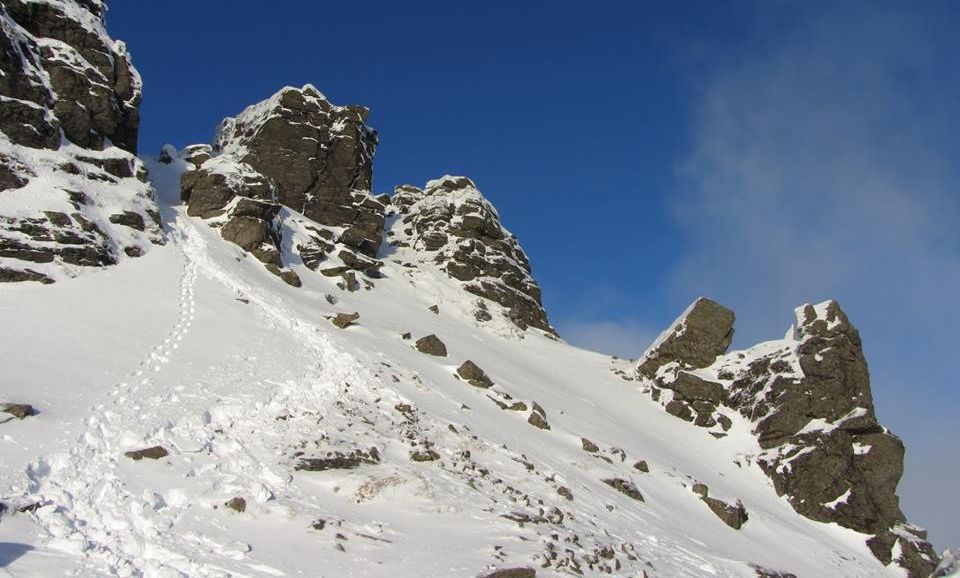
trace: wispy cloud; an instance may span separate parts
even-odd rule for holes
[[[644,323],[636,321],[600,321],[568,320],[558,322],[557,326],[563,338],[571,344],[582,348],[607,354],[619,356],[623,358],[638,358],[658,335],[660,330],[655,329]]]
[[[692,149],[680,171],[681,187],[675,199],[676,213],[692,242],[692,250],[677,269],[673,283],[685,300],[704,292],[737,310],[739,345],[778,336],[789,322],[791,308],[805,302],[837,297],[862,332],[871,364],[880,416],[911,444],[953,455],[959,434],[946,430],[938,439],[913,426],[921,421],[960,414],[960,403],[952,361],[958,346],[960,267],[960,127],[960,78],[955,69],[960,49],[946,14],[936,10],[953,10],[949,4],[846,2],[794,4],[791,14],[759,15],[768,28],[751,56],[738,62],[722,62],[704,89],[692,133]],[[929,499],[936,471],[932,463],[911,461],[904,505],[908,513],[930,526],[935,542],[960,544],[960,505]]]

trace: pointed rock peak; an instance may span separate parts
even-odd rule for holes
[[[519,328],[533,327],[554,334],[542,305],[540,289],[532,276],[529,260],[516,238],[502,225],[497,211],[468,177],[446,175],[441,178],[429,181],[423,189],[409,185],[398,186],[390,202],[401,214],[388,233],[394,248],[412,248],[411,258],[437,266],[462,284],[465,291],[495,302],[502,306],[508,319]]]
[[[643,376],[653,378],[660,367],[671,362],[679,362],[684,365],[696,368],[702,368],[710,365],[729,348],[733,338],[735,315],[733,311],[705,297],[700,297],[693,302],[657,339],[645,352],[638,368]]]
[[[796,326],[801,336],[810,336],[814,335],[825,336],[841,334],[854,334],[858,332],[853,326],[837,301],[833,300],[828,300],[815,305],[805,304],[795,309]]]

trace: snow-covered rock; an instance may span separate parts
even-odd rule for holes
[[[532,276],[529,259],[517,240],[501,223],[498,212],[468,177],[448,175],[427,183],[423,189],[408,185],[397,187],[392,202],[401,214],[392,224],[387,234],[392,248],[410,248],[417,261],[435,266],[460,283],[465,291],[497,303],[505,309],[510,320],[521,328],[531,327],[553,333],[542,304],[540,288]],[[482,318],[485,310],[477,312]]]
[[[45,283],[78,274],[85,268],[110,265],[128,257],[139,257],[164,240],[152,188],[146,181],[146,169],[135,156],[141,95],[140,80],[123,43],[111,40],[103,27],[103,4],[96,0],[11,0],[0,5],[0,244],[0,281],[37,281]]]
[[[286,86],[271,97],[222,122],[214,145],[191,145],[180,152],[168,151],[162,155],[168,164],[177,159],[182,169],[179,192],[191,215],[211,219],[213,226],[222,226],[223,237],[251,252],[270,270],[292,285],[299,286],[299,278],[287,265],[298,260],[315,271],[328,260],[320,273],[341,277],[346,288],[358,289],[357,272],[376,279],[380,264],[375,258],[381,243],[387,199],[376,199],[370,192],[372,177],[372,160],[377,141],[376,132],[364,124],[369,110],[360,106],[334,106],[312,85],[298,89]],[[249,207],[254,202],[270,205],[270,217],[238,213],[238,201]],[[287,215],[296,215],[295,224],[284,225]]]
[[[904,448],[901,441],[878,423],[874,409],[868,371],[859,334],[835,300],[796,308],[796,323],[782,340],[765,342],[746,350],[724,354],[733,332],[733,313],[706,299],[698,299],[646,352],[638,370],[646,388],[664,405],[667,412],[707,428],[720,421],[724,432],[712,432],[723,436],[733,422],[727,414],[732,409],[748,419],[763,451],[756,461],[772,481],[778,494],[784,495],[796,511],[809,519],[836,524],[864,533],[866,544],[881,562],[905,567],[912,578],[926,578],[936,564],[936,556],[923,530],[907,523],[895,491],[903,471]]]

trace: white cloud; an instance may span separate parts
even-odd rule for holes
[[[561,336],[569,343],[578,347],[611,355],[616,355],[622,358],[638,358],[653,341],[660,332],[643,323],[632,321],[606,321],[596,322],[578,320],[557,323]]]
[[[693,128],[691,153],[680,170],[681,191],[675,198],[676,213],[691,240],[692,250],[677,269],[673,282],[683,301],[704,292],[737,311],[738,344],[745,345],[782,334],[794,305],[837,297],[863,335],[873,375],[879,414],[910,444],[916,441],[948,454],[956,448],[957,433],[949,430],[939,441],[916,433],[912,426],[935,415],[936,406],[958,404],[951,359],[958,343],[954,329],[960,325],[960,308],[956,297],[960,283],[960,178],[960,120],[954,108],[960,100],[960,81],[953,65],[960,52],[940,14],[917,12],[915,4],[845,3],[802,4],[786,26],[781,20],[750,58],[734,64],[725,62],[706,86]],[[936,507],[919,496],[905,495],[906,507],[932,528],[932,539],[960,544],[960,504]],[[935,476],[927,464],[916,464],[907,476]],[[906,397],[914,398],[911,404],[891,403]]]

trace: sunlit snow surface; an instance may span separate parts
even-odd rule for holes
[[[332,280],[293,263],[304,287],[290,288],[208,226],[176,206],[163,209],[170,242],[141,258],[49,286],[18,284],[0,286],[0,401],[32,403],[40,414],[0,425],[0,498],[11,508],[0,520],[0,575],[293,576],[476,576],[495,567],[531,566],[542,576],[572,575],[541,564],[575,556],[584,575],[601,575],[599,564],[622,565],[613,575],[661,577],[754,577],[753,564],[802,576],[842,577],[904,576],[900,569],[885,568],[871,555],[859,533],[797,516],[754,462],[760,450],[745,421],[737,421],[723,440],[667,414],[636,386],[612,373],[632,364],[568,346],[531,330],[521,337],[506,319],[480,324],[472,316],[474,297],[431,266],[403,267],[414,258],[401,252],[385,255],[384,275],[370,291],[344,292]],[[694,481],[708,484],[711,495],[744,502],[750,519],[740,531],[726,527],[690,489]],[[382,460],[350,470],[295,471],[299,459],[376,448]],[[175,203],[178,165],[149,165],[162,202]],[[503,410],[489,398],[505,399],[543,406],[552,429],[540,430],[527,423],[528,412]],[[491,390],[476,389],[453,375],[467,358],[482,367],[496,384]],[[433,332],[445,342],[450,355],[437,359],[414,350],[412,341]],[[123,452],[161,444],[171,455],[158,461],[127,459]],[[601,481],[612,477],[632,481],[646,501],[634,501]],[[324,316],[357,311],[359,324],[341,331]],[[411,462],[410,453],[430,447],[440,455],[436,462]],[[587,560],[607,546],[616,554],[591,568]],[[223,504],[238,495],[246,500],[246,511],[238,514]],[[582,450],[581,436],[601,447],[596,455]],[[36,512],[17,513],[15,508],[40,503]],[[561,485],[572,491],[572,502],[557,493]],[[649,474],[632,468],[645,459]],[[518,514],[541,520],[518,524]]]

